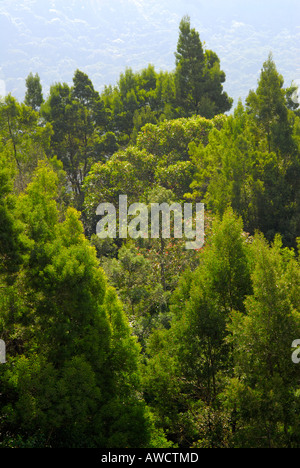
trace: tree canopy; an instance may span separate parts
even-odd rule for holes
[[[116,84],[97,91],[86,72],[75,70],[72,83],[54,83],[44,99],[39,75],[28,75],[24,103],[9,95],[0,100],[0,341],[5,344],[6,358],[0,365],[0,448],[196,449],[205,448],[299,448],[300,407],[299,402],[300,279],[300,126],[299,105],[292,98],[295,86],[286,87],[271,54],[264,63],[255,89],[251,90],[244,104],[240,100],[228,116],[232,101],[223,89],[225,78],[217,53],[206,49],[188,16],[181,20],[174,72],[156,71],[153,65],[136,72],[127,67]],[[127,195],[127,202],[150,212],[154,204],[185,209],[187,204],[205,203],[205,244],[198,249],[186,250],[186,237],[175,237],[175,211],[170,209],[170,238],[163,238],[161,222],[156,237],[138,235],[139,217],[129,212],[127,221],[135,222],[137,237],[121,236],[120,195]],[[99,238],[95,232],[101,216],[96,208],[103,203],[113,205],[116,216],[116,237]],[[196,224],[196,215],[192,210],[188,220],[179,221],[190,230]]]

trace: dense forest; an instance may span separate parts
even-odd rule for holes
[[[98,92],[87,75],[76,69],[72,84],[54,83],[45,98],[38,73],[27,76],[25,102],[19,102],[10,94],[0,100],[0,338],[6,347],[6,362],[0,365],[0,448],[300,448],[300,396],[299,365],[292,361],[293,344],[300,336],[300,112],[293,84],[287,89],[270,53],[262,67],[256,89],[250,90],[245,103],[239,102],[233,109],[233,101],[222,88],[226,78],[216,53],[206,49],[188,16],[181,20],[174,72],[157,72],[152,64],[137,73],[128,68],[120,76],[118,83]],[[126,195],[129,203],[205,203],[205,246],[199,250],[186,250],[184,239],[100,238],[96,235],[97,206],[103,202],[118,205],[119,195]]]

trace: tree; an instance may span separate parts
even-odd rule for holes
[[[72,96],[83,104],[87,106],[92,106],[95,100],[100,98],[99,94],[95,90],[92,82],[86,74],[81,71],[77,69],[75,72],[73,79],[73,83]]]
[[[195,29],[191,29],[190,18],[186,16],[181,20],[180,27],[180,33],[177,48],[177,52],[175,53],[176,61],[175,81],[176,85],[176,101],[184,116],[199,114],[205,117],[210,118],[217,114],[225,112],[231,109],[232,101],[223,90],[222,85],[225,80],[225,73],[220,70],[220,60],[214,52],[204,50],[199,34]]]
[[[299,277],[300,271],[298,262],[294,257],[294,251],[282,247],[280,236],[276,237],[275,241],[270,247],[262,235],[257,235],[252,246],[253,251],[254,267],[252,274],[253,292],[245,301],[246,315],[236,311],[232,312],[228,327],[230,334],[227,341],[233,345],[234,365],[234,377],[229,381],[223,396],[227,407],[231,412],[235,447],[252,448],[291,448],[299,446],[299,426],[298,369],[291,359],[291,345],[300,332],[299,307]]]
[[[87,75],[77,70],[73,78],[74,87],[70,87],[65,83],[57,83],[51,87],[49,97],[40,110],[45,120],[51,123],[53,130],[51,142],[51,149],[63,163],[64,169],[67,173],[69,185],[72,189],[75,205],[81,209],[83,204],[83,197],[82,184],[93,163],[106,157],[105,150],[116,147],[115,145],[105,144],[104,135],[105,137],[106,113],[103,104]]]
[[[282,76],[278,72],[271,52],[266,62],[264,62],[256,92],[250,91],[246,102],[249,113],[253,115],[267,137],[269,152],[276,151],[286,155],[294,151],[295,148],[293,142],[289,114],[287,107],[286,92],[283,88],[284,80]]]
[[[84,206],[84,210],[87,220],[87,228],[89,235],[96,233],[96,211],[98,204],[106,202],[111,203],[117,208],[119,204],[119,196],[126,194],[128,197],[128,205],[137,202],[149,185],[154,182],[155,161],[152,155],[148,153],[144,150],[140,150],[135,147],[129,147],[124,151],[119,151],[112,156],[105,164],[97,163],[93,165],[84,183],[85,201]]]
[[[174,296],[172,310],[175,315],[173,325],[178,331],[181,340],[186,343],[180,346],[192,347],[190,351],[179,357],[187,377],[192,386],[196,385],[195,392],[208,403],[212,402],[216,396],[217,390],[216,376],[220,368],[225,365],[228,352],[224,346],[223,340],[226,335],[226,323],[230,314],[233,310],[244,311],[244,301],[247,295],[251,293],[251,286],[250,273],[247,250],[247,244],[243,235],[243,227],[242,220],[237,218],[231,210],[227,210],[222,219],[216,218],[212,226],[212,235],[202,254],[199,266],[193,274],[189,294],[183,303],[180,289]],[[186,328],[186,336],[180,330],[181,324]]]
[[[195,29],[191,29],[190,23],[190,19],[187,15],[181,21],[179,29],[180,29],[180,34],[175,55],[176,59],[176,84],[177,100],[186,112],[190,112],[196,115],[200,101],[200,100],[204,93],[204,75],[205,61],[203,49],[199,34]]]
[[[41,126],[39,113],[23,103],[20,104],[13,96],[7,95],[4,100],[0,102],[0,129],[3,148],[2,150],[6,157],[8,162],[17,173],[14,184],[17,191],[24,190],[32,175],[33,171],[37,165],[37,161],[45,158],[50,152],[50,142],[52,134],[52,126],[48,123]]]
[[[283,153],[277,149],[270,153],[268,136],[262,131],[260,123],[239,103],[234,114],[228,117],[222,129],[210,132],[208,146],[201,144],[197,147],[195,143],[190,144],[190,156],[195,168],[192,185],[194,199],[205,200],[208,209],[215,213],[222,215],[228,206],[232,207],[235,212],[242,216],[246,230],[252,234],[258,229],[263,232],[268,240],[273,240],[277,232],[282,234],[285,245],[294,246],[299,224],[299,188],[299,153],[295,150],[291,153]],[[297,117],[291,130],[294,149],[297,144]]]
[[[124,245],[118,250],[118,258],[109,259],[101,257],[101,263],[111,283],[116,289],[121,300],[124,305],[125,311],[132,325],[135,336],[137,336],[140,344],[144,347],[153,327],[159,325],[163,320],[163,312],[166,316],[168,294],[166,294],[161,283],[159,275],[157,275],[154,263],[150,257],[144,249],[131,243]]]
[[[38,111],[44,101],[42,91],[42,86],[40,80],[40,78],[38,74],[34,75],[31,73],[27,76],[26,83],[26,88],[25,101],[24,101],[26,105],[32,107],[33,110]]]
[[[199,114],[207,118],[213,118],[214,116],[231,110],[233,102],[233,99],[228,96],[226,92],[223,91],[223,83],[225,83],[226,77],[225,73],[220,69],[220,60],[216,53],[210,50],[205,50],[205,68],[204,72],[205,88],[205,92],[201,99],[199,106]]]
[[[0,153],[0,282],[2,279],[6,282],[11,282],[13,275],[17,270],[21,262],[21,247],[19,237],[19,229],[15,221],[13,213],[13,208],[15,205],[15,199],[12,195],[13,185],[13,172],[4,155]]]
[[[134,113],[133,120],[133,124],[134,126],[133,131],[131,135],[131,142],[132,144],[136,144],[136,142],[138,135],[142,128],[143,127],[148,123],[156,124],[157,120],[156,113],[152,111],[151,110],[150,106],[146,106],[148,107],[143,107],[140,111],[138,110],[137,109]]]
[[[226,326],[231,313],[235,310],[245,313],[244,300],[252,292],[247,238],[243,236],[242,222],[228,209],[222,219],[215,220],[208,242],[200,254],[199,265],[195,271],[186,270],[182,277],[176,290],[172,295],[170,308],[172,315],[170,330],[154,332],[150,338],[147,353],[150,357],[146,364],[145,375],[145,387],[148,403],[157,414],[162,426],[171,439],[182,447],[191,447],[193,443],[200,447],[221,447],[227,444],[227,422],[222,408],[218,402],[218,396],[223,387],[222,380],[222,373],[230,372],[231,364],[230,349],[225,341],[227,334]]]
[[[57,175],[44,163],[39,166],[26,192],[19,197],[17,211],[24,227],[22,238],[27,250],[22,269],[14,286],[18,292],[17,312],[6,316],[9,321],[13,315],[19,327],[19,346],[13,346],[17,334],[6,336],[10,353],[10,361],[1,375],[1,388],[5,390],[0,411],[2,446],[5,434],[18,446],[18,436],[24,442],[39,444],[52,447],[141,447],[149,441],[149,423],[144,404],[140,396],[140,383],[138,363],[139,349],[121,305],[114,290],[110,287],[96,257],[95,250],[85,238],[79,212],[72,208],[63,213],[59,211],[57,201]],[[6,319],[3,309],[0,317]]]
[[[220,61],[217,55],[210,50],[204,51],[199,34],[195,29],[191,29],[189,17],[184,17],[180,24],[180,32],[176,55],[176,70],[172,72],[156,72],[154,66],[150,65],[139,72],[135,72],[130,68],[126,68],[125,72],[121,73],[116,86],[106,86],[101,95],[108,118],[108,130],[116,133],[119,146],[125,146],[136,142],[138,133],[145,124],[161,122],[178,118],[189,117],[197,114],[210,119],[231,109],[232,100],[222,88],[225,81],[225,74],[220,68]]]
[[[156,122],[157,107],[156,85],[157,87],[157,74],[153,66],[149,65],[148,67],[135,74],[131,68],[127,68],[124,73],[121,73],[116,87],[106,87],[102,95],[106,110],[110,115],[109,129],[118,135],[118,141],[122,146],[126,145],[130,142],[135,142],[136,136],[142,125],[149,122]]]
[[[210,132],[214,127],[221,128],[226,120],[226,116],[217,116],[213,119],[209,120],[198,116],[194,116],[190,118],[184,118],[161,122],[157,125],[147,124],[139,134],[137,140],[137,148],[144,149],[156,157],[157,161],[160,166],[165,168],[180,161],[189,161],[189,146],[193,141],[197,144],[203,143],[203,145],[207,145]]]
[[[156,86],[156,100],[157,110],[160,115],[160,121],[167,120],[171,120],[177,116],[175,106],[176,95],[175,78],[175,74],[172,72],[160,72],[157,77]]]

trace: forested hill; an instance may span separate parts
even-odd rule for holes
[[[232,107],[232,100],[222,88],[226,78],[216,53],[205,48],[187,16],[181,20],[174,73],[156,72],[153,65],[139,72],[128,69],[121,74],[118,84],[98,93],[88,75],[75,69],[72,86],[58,82],[52,86],[48,96],[44,96],[38,72],[27,77],[24,103],[9,94],[0,103],[0,448],[299,448],[300,402],[299,387],[300,291],[299,239],[300,231],[300,116],[296,87],[286,88],[271,54],[264,61],[256,90],[250,90],[246,102]],[[128,204],[141,203],[149,210],[152,204],[205,203],[205,244],[200,249],[187,250],[184,238],[109,237],[102,239],[96,235],[97,207],[104,202],[118,208],[120,195],[127,195]]]
[[[288,85],[300,76],[295,67],[299,57],[299,22],[300,8],[298,0],[271,0],[244,2],[237,0],[213,0],[209,2],[200,0],[100,0],[0,0],[0,34],[4,45],[0,52],[0,95],[2,85],[18,99],[23,99],[25,91],[25,77],[32,71],[39,71],[44,90],[48,93],[50,85],[56,81],[71,83],[74,70],[78,68],[88,74],[99,91],[105,85],[115,83],[120,73],[127,66],[140,71],[149,63],[155,64],[157,70],[173,70],[178,27],[181,17],[189,12],[195,27],[199,30],[209,49],[213,49],[220,57],[223,68],[227,75],[226,90],[236,103],[240,97],[244,100],[248,92],[256,83],[260,68],[269,50],[273,51],[276,62]]]

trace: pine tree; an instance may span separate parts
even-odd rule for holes
[[[218,417],[218,396],[221,386],[220,375],[229,371],[231,365],[230,350],[225,341],[227,333],[226,328],[231,312],[237,309],[242,315],[245,311],[244,302],[246,296],[252,293],[247,245],[242,234],[242,221],[235,216],[231,210],[227,210],[222,220],[216,219],[213,225],[213,232],[200,256],[199,267],[193,272],[187,270],[182,277],[176,290],[171,299],[171,312],[173,317],[170,330],[155,331],[150,339],[147,352],[150,356],[145,373],[146,393],[149,399],[149,406],[153,405],[163,427],[170,432],[172,440],[182,447],[189,447],[193,442],[206,447],[221,447],[224,442],[222,432],[226,428]]]
[[[57,201],[57,175],[44,163],[38,167],[33,180],[24,194],[19,197],[17,209],[24,228],[22,240],[27,250],[22,269],[15,284],[18,300],[14,316],[19,326],[19,346],[13,346],[14,336],[8,336],[13,354],[2,378],[1,388],[5,388],[5,395],[11,395],[9,406],[2,406],[0,421],[4,417],[5,423],[0,432],[10,434],[11,439],[17,436],[29,444],[37,443],[54,447],[96,447],[101,448],[140,447],[147,443],[149,422],[145,412],[145,406],[140,396],[139,360],[139,348],[129,326],[126,316],[114,290],[109,287],[103,271],[99,266],[94,249],[85,238],[79,212],[72,208],[63,213],[59,211]]]
[[[44,101],[42,91],[42,86],[40,80],[40,78],[38,74],[34,75],[31,73],[27,76],[26,83],[26,88],[25,101],[24,101],[26,105],[32,107],[35,111],[39,110],[41,106]]]
[[[286,92],[283,87],[284,80],[277,70],[272,54],[270,53],[268,59],[264,62],[256,92],[251,90],[246,101],[249,112],[257,121],[263,130],[267,138],[269,151],[280,152],[285,155],[294,151],[295,149],[292,138],[292,128],[290,124],[286,98]]]
[[[19,238],[19,231],[15,221],[12,208],[15,204],[15,200],[12,195],[13,187],[13,172],[4,155],[0,153],[0,281],[2,276],[4,281],[8,282],[12,279],[11,275],[16,272],[21,261],[20,249],[21,249]]]
[[[176,61],[176,86],[177,100],[179,104],[187,113],[196,114],[197,112],[200,101],[204,93],[204,77],[205,61],[203,48],[199,34],[195,29],[191,29],[190,18],[187,16],[181,20],[180,27],[180,33],[177,48],[177,52],[175,53]]]
[[[261,234],[255,237],[252,249],[254,267],[252,275],[253,294],[245,300],[246,314],[235,311],[231,314],[231,320],[228,326],[230,333],[228,340],[233,347],[235,373],[225,392],[227,408],[231,410],[231,419],[234,423],[234,442],[236,447],[251,448],[290,448],[299,446],[299,427],[298,368],[292,361],[292,343],[300,333],[299,306],[299,277],[300,273],[299,264],[294,257],[294,252],[283,248],[279,235],[270,247]]]
[[[223,90],[222,83],[225,83],[225,73],[220,70],[220,61],[217,55],[213,52],[208,50],[205,52],[198,32],[194,29],[191,29],[190,18],[186,16],[181,20],[180,27],[180,33],[177,48],[177,52],[175,53],[176,61],[175,81],[176,87],[176,98],[177,104],[181,109],[178,111],[185,116],[199,114],[207,118],[211,118],[216,115],[230,110],[233,102]]]

